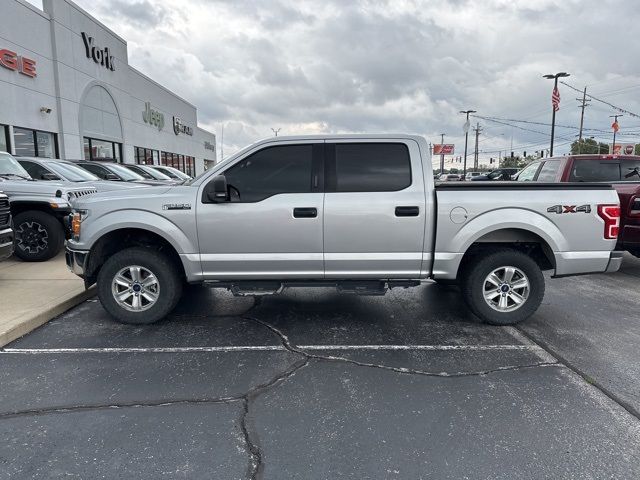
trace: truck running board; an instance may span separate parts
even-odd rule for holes
[[[262,296],[278,294],[282,292],[285,288],[300,287],[335,287],[338,292],[352,294],[367,296],[384,296],[389,289],[398,287],[403,288],[415,287],[420,285],[420,281],[412,280],[343,280],[325,281],[321,280],[317,281],[275,281],[246,280],[248,281],[224,282],[219,282],[211,281],[203,283],[208,287],[213,288],[225,288],[231,291],[234,296]]]

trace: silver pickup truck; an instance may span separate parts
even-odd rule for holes
[[[72,237],[66,245],[67,265],[89,285],[97,282],[99,297],[106,310],[119,321],[138,324],[154,322],[166,316],[178,303],[184,281],[229,289],[236,295],[276,294],[286,287],[335,286],[341,291],[359,294],[384,294],[388,288],[417,286],[425,282],[459,283],[464,300],[475,314],[486,322],[502,325],[520,322],[535,312],[543,298],[545,283],[542,270],[550,270],[553,277],[618,270],[622,260],[622,252],[614,252],[620,211],[617,194],[608,184],[544,184],[461,182],[434,185],[429,147],[422,137],[402,135],[329,136],[279,137],[257,142],[183,185],[100,193],[75,200],[71,219]]]

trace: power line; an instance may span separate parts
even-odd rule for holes
[[[604,104],[622,113],[638,118],[640,118],[640,115],[629,111],[620,107],[619,107],[599,98],[592,96],[594,95],[586,94],[591,99]],[[561,81],[562,84],[580,93],[584,93],[582,91],[571,85],[563,81]]]

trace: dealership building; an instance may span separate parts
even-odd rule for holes
[[[0,150],[19,156],[36,156],[77,160],[111,160],[123,163],[141,163],[173,166],[191,175],[198,174],[216,161],[216,135],[198,127],[196,107],[130,66],[126,41],[69,0],[43,0],[43,11],[22,0],[2,0],[0,20]]]

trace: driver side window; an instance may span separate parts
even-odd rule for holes
[[[36,163],[28,161],[18,161],[21,165],[29,174],[33,179],[39,180],[43,180],[45,174],[49,174],[53,172],[51,172],[40,165]]]
[[[226,179],[231,202],[258,202],[274,195],[286,193],[310,193],[312,189],[312,151],[313,145],[291,145],[268,147],[253,154],[236,164],[224,172]]]
[[[533,181],[534,178],[537,171],[540,166],[540,162],[536,162],[529,165],[522,170],[518,176],[517,181]]]

